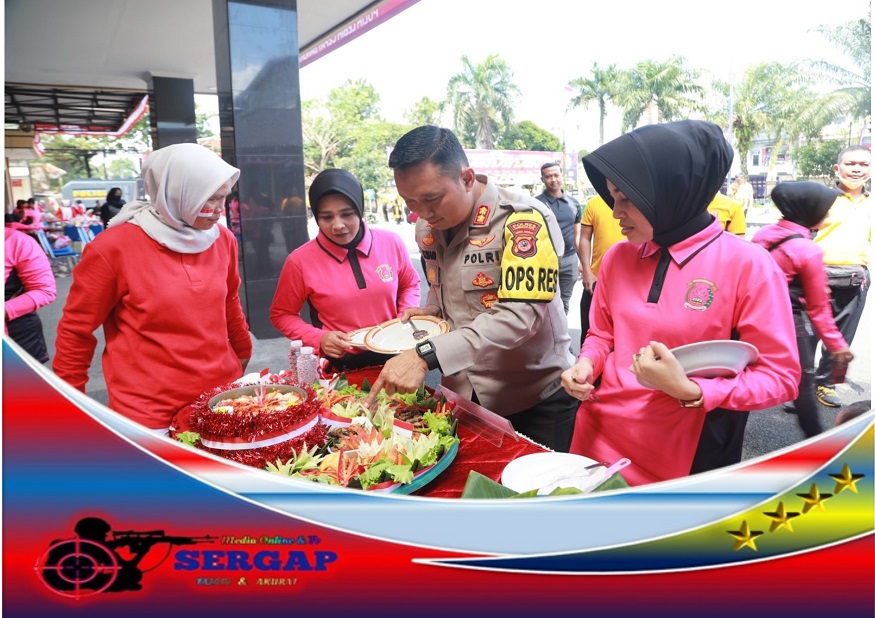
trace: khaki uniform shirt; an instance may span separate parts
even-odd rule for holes
[[[484,408],[505,416],[528,409],[561,389],[560,374],[573,363],[565,313],[558,290],[558,260],[564,250],[561,232],[551,209],[532,198],[499,187],[479,174],[476,179],[486,185],[466,225],[448,242],[446,231],[432,230],[422,218],[416,223],[416,239],[426,265],[426,274],[430,287],[426,303],[439,306],[452,331],[432,338],[444,377],[442,384],[469,399],[474,391]]]

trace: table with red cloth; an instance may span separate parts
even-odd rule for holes
[[[521,456],[550,451],[518,434],[516,441],[513,436],[505,435],[500,447],[460,423],[458,430],[458,435],[460,442],[457,456],[447,469],[429,484],[413,494],[415,495],[439,498],[460,498],[471,470],[473,470],[499,483],[501,474],[505,466],[511,461]]]
[[[496,445],[496,434],[492,431],[488,437],[461,421],[458,428],[459,447],[456,457],[449,467],[434,480],[412,495],[440,498],[460,498],[470,473],[473,470],[499,483],[501,474],[505,466],[511,461],[522,456],[536,453],[549,452],[548,449],[518,434],[502,436],[500,445]],[[360,386],[366,378],[371,385],[375,382],[382,367],[370,367],[346,373],[348,383]]]

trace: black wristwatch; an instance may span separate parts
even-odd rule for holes
[[[440,368],[439,362],[436,353],[436,349],[431,341],[426,340],[418,343],[415,346],[416,353],[426,362],[429,370],[438,369]]]

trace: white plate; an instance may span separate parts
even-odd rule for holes
[[[414,347],[418,342],[413,335],[414,330],[425,330],[428,334],[423,340],[449,331],[448,322],[432,316],[415,316],[407,323],[403,323],[397,318],[383,323],[370,329],[365,337],[364,343],[367,348],[375,352],[387,354],[395,354]]]
[[[706,378],[725,377],[733,377],[758,358],[758,351],[756,347],[749,343],[733,340],[715,340],[695,343],[677,347],[671,350],[672,354],[676,357],[688,377],[702,377]],[[639,383],[648,388],[653,388],[649,384],[639,378]]]
[[[586,466],[596,464],[595,460],[575,454],[549,452],[526,455],[509,462],[502,472],[501,484],[519,493],[539,489],[552,489],[556,487],[577,487],[583,489],[581,481],[592,476],[592,487],[604,480],[604,467],[597,467],[586,471]],[[584,485],[590,485],[584,481]]]
[[[349,334],[351,338],[350,346],[362,349],[367,349],[367,346],[365,344],[365,338],[367,334],[373,327],[364,327],[351,332]]]

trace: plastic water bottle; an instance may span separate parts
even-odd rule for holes
[[[294,382],[298,382],[298,373],[297,362],[303,343],[301,340],[290,340],[289,361],[289,365],[293,383]]]
[[[318,359],[313,352],[313,348],[309,346],[305,346],[300,349],[300,354],[297,359],[297,379],[299,383],[311,387],[318,377]]]

